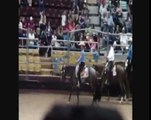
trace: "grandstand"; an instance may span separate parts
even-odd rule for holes
[[[79,52],[76,47],[72,50],[68,48],[70,46],[62,45],[58,46],[60,47],[53,46],[53,49],[50,48],[49,53],[50,55],[46,55],[47,48],[44,48],[44,50],[42,50],[42,55],[41,52],[39,52],[41,48],[38,47],[34,48],[27,46],[26,42],[22,44],[19,45],[23,47],[19,47],[19,72],[20,74],[51,75],[60,75],[61,73],[61,68],[63,64],[71,64],[75,65],[77,59],[79,55]],[[69,11],[73,11],[73,7],[72,4],[71,0],[44,0],[45,13],[47,23],[49,20],[51,28],[53,32],[50,34],[53,36],[54,31],[57,31],[58,29],[61,25],[61,17],[65,10],[69,15]],[[25,30],[28,34],[28,21],[30,21],[30,17],[32,16],[34,24],[35,29],[40,28],[39,23],[40,19],[39,0],[32,0],[32,6],[28,6],[20,5],[19,8],[19,16],[20,18],[24,17],[27,22],[27,26],[26,24],[24,29],[24,27],[20,28]],[[98,5],[96,1],[92,0],[87,0],[87,2],[82,2],[83,6],[83,7],[80,8],[79,12],[72,12],[71,16],[75,16],[73,18],[78,15],[82,14],[82,11],[87,10],[89,11],[89,17],[91,20],[90,25],[86,28],[91,28],[96,29],[99,31],[101,30],[100,26],[99,18]],[[107,46],[106,40],[104,40],[105,36],[102,32],[97,34],[93,31],[88,31],[93,35],[94,33],[94,37],[96,37],[96,41],[92,41],[94,42],[98,42],[98,48],[100,51],[101,47],[99,46],[104,45],[102,48]],[[90,51],[89,47],[87,48],[88,52],[86,52],[86,65],[91,65],[97,62],[93,59],[93,55]],[[48,41],[48,35],[44,40],[40,35],[35,38],[38,38],[38,42],[34,42],[40,46],[44,46],[49,47],[50,45]],[[86,36],[85,32],[81,31],[80,32],[76,32],[73,34],[77,33],[78,39],[79,37],[78,41],[81,39],[79,34],[83,33],[84,37],[82,38],[86,37]],[[101,56],[101,59],[99,59],[98,63],[105,62],[105,57]],[[72,30],[68,31],[67,32],[67,37],[69,33],[69,38],[73,38],[70,33]],[[65,31],[66,34],[66,28],[63,32],[63,36]],[[110,36],[107,31],[102,31],[105,32]],[[75,38],[74,40],[77,41],[76,36],[75,34]],[[23,37],[27,38],[27,35]],[[119,39],[117,37],[113,39]],[[20,37],[18,41],[21,41]],[[115,34],[119,34],[117,33],[112,33]],[[97,38],[95,35],[98,35]],[[79,23],[76,25],[80,25]],[[84,28],[80,28],[78,29],[82,29]],[[65,37],[61,37],[62,39]],[[58,42],[59,44],[62,42]],[[75,29],[77,29],[76,26]],[[34,33],[37,34],[37,32]]]

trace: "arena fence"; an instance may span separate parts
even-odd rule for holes
[[[79,55],[79,52],[72,51],[72,49],[70,45],[72,43],[79,43],[79,41],[69,40],[57,40],[54,42],[62,42],[66,43],[67,46],[63,46],[57,47],[51,45],[47,46],[34,45],[30,46],[27,43],[30,43],[30,41],[34,41],[38,43],[39,40],[37,38],[35,39],[30,39],[23,37],[19,37],[19,43],[20,41],[19,48],[19,72],[22,71],[24,71],[25,77],[26,75],[28,80],[28,74],[30,74],[36,72],[36,74],[40,74],[42,64],[50,64],[53,66],[51,70],[47,72],[52,72],[60,73],[61,68],[63,64],[76,64],[76,60]],[[49,49],[51,49],[51,60],[46,62],[42,62],[40,59],[39,53],[38,53],[40,48],[47,48],[45,58],[46,56],[47,58]],[[89,52],[86,52],[86,56],[87,60],[86,63],[87,65],[91,65],[98,62],[93,59],[93,53]],[[93,29],[80,29],[78,30],[71,31],[68,33],[71,33],[85,30],[86,31],[93,32],[97,32],[102,34],[111,35],[122,35],[120,34],[115,34],[107,33]],[[100,43],[96,42],[90,42],[92,43],[96,43],[98,46],[98,51],[99,51],[103,48]],[[59,50],[54,50],[57,48],[62,49],[61,51]],[[118,46],[122,46],[122,45],[114,45],[115,47]],[[24,41],[26,41],[26,44],[24,46]],[[123,46],[124,47],[128,47],[128,44],[127,46],[123,45]],[[131,36],[131,34],[126,34],[129,36]],[[87,42],[85,41],[85,43],[89,43]],[[105,52],[107,52],[106,50]]]

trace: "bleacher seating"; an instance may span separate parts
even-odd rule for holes
[[[64,10],[69,10],[67,11],[71,10],[71,0],[45,0],[45,11],[47,19],[48,22],[49,20],[52,27],[53,28],[55,29],[56,28],[61,25],[61,16]],[[23,16],[29,18],[31,16],[33,16],[33,18],[37,27],[39,24],[40,15],[39,12],[39,1],[37,0],[33,0],[32,3],[32,7],[20,7],[19,10],[19,16]]]
[[[28,72],[29,73],[34,73],[32,74],[36,73],[34,74],[42,72],[41,71],[40,57],[39,56],[38,50],[34,49],[29,49],[29,54],[28,58],[29,62],[28,66],[27,65],[26,67],[27,58],[26,53],[27,55],[26,51],[28,50],[24,49],[19,49],[19,72],[22,73]],[[28,71],[27,72],[27,67],[28,67]]]

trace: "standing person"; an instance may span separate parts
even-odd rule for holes
[[[42,37],[42,32],[43,34],[46,28],[46,16],[44,10],[40,15],[40,19],[39,23],[40,29],[40,34]]]
[[[66,26],[67,18],[67,12],[65,10],[61,16],[61,26],[64,27]]]
[[[78,74],[77,72],[79,82],[77,83],[80,83],[80,84],[77,85],[79,88],[81,84],[81,80],[81,76],[80,75],[85,65],[85,53],[84,49],[85,45],[84,41],[81,41],[79,45],[80,45],[81,49],[80,56],[78,60],[76,61],[79,63],[79,67]]]
[[[42,12],[45,10],[44,4],[44,0],[39,0],[39,5],[40,15],[41,13]]]

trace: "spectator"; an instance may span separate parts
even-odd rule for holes
[[[83,13],[85,15],[89,15],[89,10],[87,6],[84,6]]]
[[[52,31],[53,33],[51,26],[50,25],[50,21],[48,21],[46,27],[46,32],[48,43],[49,44],[51,43],[52,35]]]
[[[123,27],[122,32],[120,36],[120,42],[122,46],[122,48],[121,46],[123,54],[126,52],[126,48],[128,47],[124,47],[128,45],[128,38],[126,34],[125,33],[125,29]]]
[[[40,13],[41,15],[41,11],[42,13],[45,9],[44,4],[44,0],[39,0],[39,5]]]
[[[131,33],[132,33],[132,23],[130,17],[128,16],[125,22],[125,24],[126,32]]]
[[[105,32],[107,32],[107,27],[108,29],[107,22],[108,19],[106,14],[107,13],[103,14],[102,19],[101,26],[101,30]]]
[[[74,14],[78,14],[79,12],[79,0],[72,0],[72,4],[73,8],[72,8],[74,12]]]
[[[122,9],[121,9],[119,4],[118,4],[116,9],[117,21],[117,25],[119,25],[119,28],[120,32],[121,32],[124,25],[123,16]]]
[[[22,18],[20,16],[19,23],[19,27],[18,25],[19,29],[21,29],[23,28]]]
[[[29,47],[34,47],[34,40],[30,40],[33,39],[35,39],[35,34],[33,30],[34,29],[29,28],[28,31],[28,35],[27,35],[29,39],[27,43]]]
[[[81,11],[84,7],[84,0],[79,0],[79,10]]]
[[[100,7],[104,2],[106,0],[97,0],[98,8],[98,13],[100,9]]]
[[[105,14],[106,14],[107,10],[106,5],[104,2],[103,4],[101,4],[99,12],[101,17]]]
[[[72,21],[68,21],[68,23],[67,28],[69,32],[75,30],[75,23]],[[74,39],[74,33],[70,32],[72,33],[69,33],[69,39],[72,40]]]
[[[97,50],[95,49],[93,49],[93,58],[96,63],[98,62],[99,58],[99,54]]]
[[[81,33],[80,31],[74,33],[74,36],[75,36],[75,41],[78,41],[83,39],[83,33]],[[75,43],[75,46],[76,48],[80,48],[80,46],[77,43]],[[78,23],[75,28],[77,30],[77,29],[80,29],[80,27]],[[81,35],[82,34],[82,35]],[[81,37],[82,36],[82,37]]]
[[[28,34],[28,38],[31,39],[35,39],[35,34],[33,30],[34,29],[29,28],[28,32],[29,30]]]
[[[27,19],[24,18],[26,17],[22,17],[21,22],[22,20],[22,27],[23,31],[22,29],[23,35],[25,38],[27,35],[28,23]]]
[[[40,29],[41,28],[37,27],[35,33],[35,38],[38,38],[39,40],[40,36]]]
[[[43,31],[44,32],[46,28],[46,16],[44,11],[43,11],[40,16],[39,27],[40,25],[40,34],[41,36]]]
[[[80,29],[87,27],[86,26],[85,22],[85,18],[84,15],[80,15],[79,20]]]
[[[28,0],[28,3],[31,8],[32,5],[32,0]]]
[[[71,10],[70,10],[67,16],[67,19],[73,19],[72,12]]]
[[[56,41],[57,39],[57,33],[55,29],[54,32],[52,36],[52,38],[51,45],[56,47],[60,47],[60,44]]]
[[[19,21],[19,27],[18,25],[19,29],[19,37],[24,37],[23,32],[23,27],[22,18],[20,18]]]
[[[33,22],[33,17],[31,16],[29,21],[28,24],[28,28],[32,29],[34,32],[36,30],[34,20]]]
[[[68,25],[67,25],[63,27],[63,39],[65,40],[69,40],[69,32]]]
[[[85,23],[87,28],[90,27],[90,19],[88,15],[86,15],[85,19]]]
[[[111,4],[113,4],[116,8],[118,6],[119,2],[119,0],[111,0]]]
[[[88,42],[90,43],[88,43],[91,53],[95,50],[93,49],[96,49],[96,43],[91,43],[94,42],[95,42],[92,35],[90,35],[88,39]]]
[[[108,17],[107,23],[108,27],[108,30],[111,34],[113,32],[114,22],[111,14],[109,12]]]
[[[20,5],[26,7],[28,6],[28,1],[26,0],[20,0]]]
[[[64,11],[61,17],[61,23],[62,27],[65,27],[67,21],[66,12],[67,11]]]
[[[106,6],[103,2],[103,5],[102,3],[99,10],[100,18],[100,24],[102,29],[102,26],[104,26],[104,21],[103,21],[105,18],[107,14],[107,11]]]
[[[57,39],[63,40],[63,29],[60,25],[57,30]]]
[[[58,27],[57,32],[57,39],[59,40],[63,40],[63,29],[60,25],[60,27]],[[63,45],[64,47],[64,42],[60,42],[62,47]]]
[[[76,14],[74,21],[76,25],[79,24],[79,20],[80,14],[78,14],[77,16]]]

